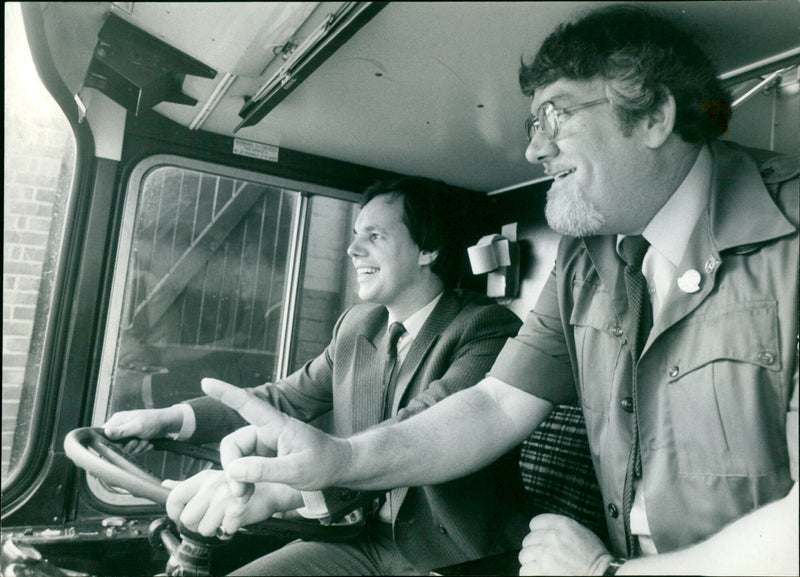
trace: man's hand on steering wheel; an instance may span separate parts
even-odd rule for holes
[[[250,486],[256,490],[246,499],[235,497],[224,471],[208,470],[182,483],[160,479],[129,458],[116,443],[110,442],[100,428],[85,427],[73,430],[66,435],[64,442],[65,455],[82,469],[112,486],[122,488],[132,495],[166,506],[171,517],[190,533],[208,536],[216,533],[221,538],[230,537],[239,526],[247,525],[249,531],[289,539],[299,538],[338,542],[355,537],[363,529],[364,523],[338,524],[327,526],[315,520],[275,518],[274,512],[294,510],[303,504],[298,491],[287,486],[266,483]],[[156,449],[220,465],[220,460],[218,451],[174,440],[153,439]]]
[[[318,490],[339,484],[339,472],[346,470],[350,462],[351,448],[348,441],[328,435],[312,426],[290,417],[242,389],[215,379],[207,378],[201,381],[204,392],[233,408],[252,425],[240,429],[224,438],[220,445],[220,456],[234,495],[245,500],[253,490],[252,483],[261,482],[282,483],[301,490]]]
[[[166,437],[170,433],[178,433],[183,423],[183,414],[178,407],[174,406],[160,409],[148,409],[116,412],[103,426],[103,432],[109,440],[129,439],[122,448],[125,452],[133,455],[141,453],[152,448],[152,444],[149,439]]]
[[[270,483],[257,483],[253,494],[246,503],[234,497],[224,471],[214,470],[205,470],[184,481],[173,486],[166,503],[167,514],[175,522],[192,531],[208,537],[235,534],[241,527],[260,522],[271,517],[277,512],[293,510],[304,505],[299,492],[285,485]]]

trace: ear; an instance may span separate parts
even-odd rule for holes
[[[676,105],[674,97],[670,92],[667,92],[667,96],[662,104],[650,114],[647,118],[643,120],[644,140],[645,145],[649,148],[654,149],[661,147],[672,133],[674,128],[676,113]]]
[[[428,266],[432,264],[437,259],[439,255],[439,251],[430,251],[422,250],[419,255],[418,262],[419,266]]]

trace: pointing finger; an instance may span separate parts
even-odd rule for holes
[[[217,399],[235,410],[246,420],[252,424],[259,426],[275,424],[277,429],[283,421],[285,415],[268,403],[250,394],[245,390],[219,380],[211,378],[204,378],[201,382],[202,389],[208,395]]]
[[[236,481],[247,483],[270,482],[287,484],[297,489],[304,490],[311,489],[316,490],[324,487],[313,485],[309,485],[307,481],[301,480],[302,476],[297,473],[302,470],[305,460],[296,454],[283,457],[275,458],[244,457],[233,462],[225,469],[229,482]]]
[[[226,471],[229,481],[236,481],[248,483],[253,483],[263,481],[280,482],[284,481],[270,477],[270,468],[267,459],[255,457],[245,457],[232,462],[226,469]]]

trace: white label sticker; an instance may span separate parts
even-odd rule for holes
[[[233,153],[245,156],[273,162],[277,162],[279,148],[275,146],[260,143],[236,138],[234,138]]]

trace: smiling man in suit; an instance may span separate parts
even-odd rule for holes
[[[473,385],[485,376],[508,337],[515,335],[521,324],[516,315],[476,293],[451,289],[462,247],[453,232],[453,200],[442,183],[418,177],[377,184],[365,190],[348,253],[356,270],[359,296],[364,302],[345,311],[335,326],[332,341],[322,354],[285,379],[254,388],[250,392],[290,416],[308,422],[332,410],[334,435],[347,436],[384,423],[399,422],[425,410],[450,394]],[[519,477],[513,451],[488,467],[454,481],[438,485],[395,489],[383,494],[367,518],[365,532],[347,543],[294,542],[238,570],[241,575],[335,574],[413,574],[519,547],[527,522],[519,513]],[[266,519],[276,512],[295,509],[304,505],[299,492],[282,485],[258,484],[246,507],[234,499],[221,471],[206,471],[175,487],[166,506],[171,518],[204,535],[235,532],[240,526]],[[116,439],[128,437],[155,438],[170,434],[197,443],[214,442],[247,423],[234,411],[208,396],[168,408],[117,413],[104,425],[107,436]]]

